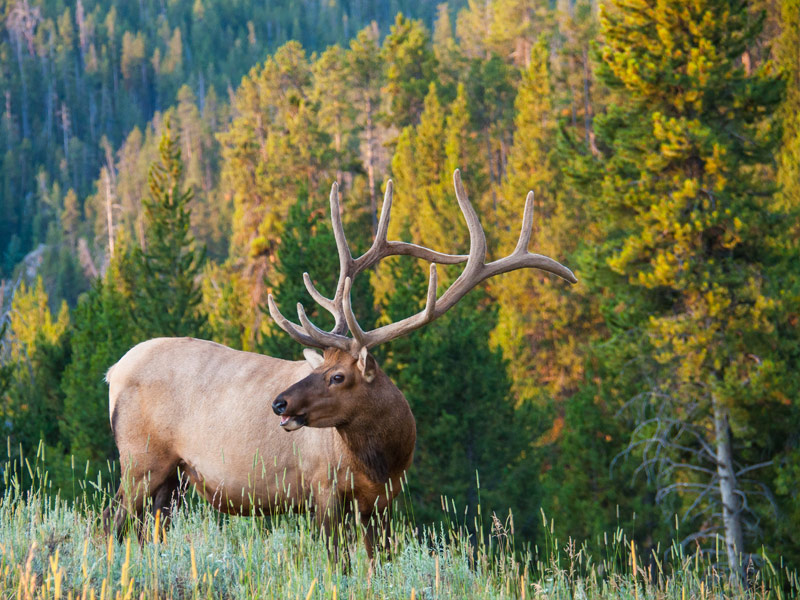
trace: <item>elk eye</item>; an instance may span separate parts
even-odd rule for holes
[[[342,374],[334,374],[331,378],[331,383],[338,384],[342,383],[345,379],[345,376]]]

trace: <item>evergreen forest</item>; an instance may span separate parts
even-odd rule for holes
[[[653,560],[673,543],[702,552],[732,571],[766,560],[800,568],[800,111],[800,0],[457,0],[437,5],[427,0],[306,0],[262,3],[251,0],[0,0],[0,430],[11,462],[46,453],[51,493],[74,497],[76,475],[106,481],[117,452],[109,425],[106,371],[134,344],[156,336],[194,336],[249,351],[300,361],[303,349],[271,321],[266,299],[271,293],[284,315],[301,301],[313,321],[327,330],[334,324],[303,288],[305,270],[325,295],[335,290],[339,267],[328,204],[331,185],[338,182],[346,235],[354,252],[363,252],[373,240],[388,179],[393,181],[394,201],[389,237],[453,254],[469,252],[469,236],[452,187],[457,167],[487,234],[487,262],[510,254],[517,243],[526,194],[534,191],[535,215],[530,248],[573,269],[577,285],[530,268],[490,279],[436,322],[373,351],[379,363],[407,398],[416,417],[418,438],[407,496],[417,522],[441,522],[445,503],[467,524],[493,513],[523,544],[542,545],[547,536],[590,542],[621,528]],[[427,263],[394,256],[353,283],[354,310],[365,329],[400,320],[426,306]],[[439,268],[439,294],[456,279],[460,265]]]

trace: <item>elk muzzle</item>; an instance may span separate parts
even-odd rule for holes
[[[296,430],[306,425],[306,419],[305,415],[285,415],[288,405],[288,403],[283,393],[278,395],[272,404],[273,411],[276,415],[281,416],[280,425],[284,430],[288,432]]]

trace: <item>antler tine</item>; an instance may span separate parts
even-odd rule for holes
[[[427,323],[441,316],[447,309],[439,311],[436,294],[438,283],[436,264],[432,263],[430,269],[426,305],[422,311],[397,322],[391,323],[369,332],[361,332],[365,341],[361,343],[369,349],[385,341],[401,337],[421,327]]]
[[[340,271],[335,294],[331,302],[333,307],[331,311],[335,319],[335,324],[331,333],[342,336],[345,332],[345,323],[341,313],[343,291],[345,278],[350,275],[353,265],[353,258],[348,246],[342,222],[338,191],[338,185],[335,181],[332,185],[330,197],[331,221],[339,258]]]
[[[438,252],[412,243],[387,240],[393,196],[393,181],[388,179],[379,223],[373,243],[369,250],[355,260],[351,277],[372,266],[380,260],[393,255],[404,255],[413,256],[431,262],[442,264],[458,264],[464,262],[469,258],[465,255],[452,255]]]
[[[373,246],[376,246],[381,240],[384,244],[387,239],[389,222],[390,218],[393,196],[393,183],[390,178],[387,182],[384,198],[381,210],[381,214],[374,241]]]
[[[353,340],[357,343],[359,347],[363,346],[367,346],[367,335],[359,325],[353,311],[351,301],[351,289],[352,281],[348,276],[345,280],[343,301],[344,307],[344,315],[348,326],[353,336]]]
[[[480,267],[484,262],[486,254],[486,238],[481,224],[464,188],[461,178],[459,169],[456,169],[453,176],[456,195],[459,206],[465,218],[469,232],[470,240],[470,250],[467,265],[462,275],[474,271]]]
[[[528,194],[523,215],[521,232],[516,248],[511,255],[488,264],[485,263],[486,251],[486,237],[477,215],[469,200],[460,177],[460,173],[457,169],[454,173],[454,185],[459,206],[466,220],[470,235],[470,250],[465,268],[453,284],[437,299],[436,295],[437,277],[435,264],[431,265],[427,302],[424,310],[401,321],[389,324],[364,334],[368,347],[402,336],[441,316],[473,288],[486,279],[498,274],[526,267],[538,268],[557,275],[573,283],[578,282],[572,271],[550,258],[542,255],[528,253],[527,248],[530,239],[533,221],[533,192]]]
[[[348,247],[341,218],[340,205],[338,195],[338,184],[334,182],[331,189],[330,197],[331,217],[332,227],[336,243],[340,261],[340,266],[344,272],[353,258]]]
[[[453,176],[455,192],[458,203],[467,225],[470,238],[470,250],[467,264],[454,283],[443,294],[440,305],[443,309],[440,314],[444,313],[470,290],[482,280],[481,273],[485,266],[486,248],[486,237],[482,226],[464,188],[459,169],[455,169]]]
[[[331,334],[319,328],[310,321],[306,314],[302,304],[297,302],[297,311],[298,317],[306,333],[317,342],[320,347],[336,347],[345,350],[349,349],[349,342],[347,338]]]
[[[376,237],[370,249],[357,259],[353,259],[346,240],[340,213],[337,183],[332,184],[330,200],[332,225],[339,255],[340,271],[334,299],[327,298],[318,291],[306,272],[303,276],[305,285],[314,300],[335,316],[336,324],[331,332],[322,331],[309,320],[302,305],[298,303],[298,315],[302,328],[288,321],[279,311],[271,295],[268,299],[270,313],[279,326],[297,341],[305,345],[324,348],[333,347],[352,352],[363,347],[371,348],[381,343],[404,335],[441,316],[479,283],[495,275],[522,268],[537,268],[559,276],[572,283],[578,282],[571,270],[549,257],[528,252],[534,216],[533,191],[527,195],[520,234],[516,247],[510,255],[490,263],[485,264],[487,244],[484,230],[463,186],[459,170],[455,170],[453,177],[457,201],[466,221],[470,237],[470,250],[468,255],[453,255],[440,253],[411,243],[387,241],[393,190],[392,181],[388,182]],[[359,325],[352,308],[351,293],[353,278],[363,270],[389,255],[411,255],[431,262],[426,304],[423,310],[400,321],[366,332]],[[438,278],[436,264],[455,264],[466,262],[466,266],[454,283],[437,299]],[[344,335],[347,327],[353,335],[351,339]]]
[[[432,263],[430,266],[429,281],[425,308],[423,313],[426,322],[434,318],[434,313],[437,299],[436,295],[438,283],[438,278],[436,264]]]
[[[512,254],[506,257],[485,265],[485,275],[482,279],[486,279],[498,274],[521,268],[536,268],[556,275],[572,283],[576,283],[577,279],[571,270],[552,259],[543,255],[528,252],[528,246],[533,228],[534,208],[534,192],[530,190],[526,198],[520,235],[518,242]]]
[[[351,278],[378,262],[382,258],[389,254],[387,251],[389,243],[387,239],[393,196],[393,183],[390,178],[387,182],[380,218],[373,242],[369,249],[355,260],[351,275],[350,273]]]
[[[268,306],[270,314],[274,321],[287,333],[296,341],[306,346],[324,349],[325,347],[310,336],[302,331],[282,315],[277,306],[271,294],[268,294]]]
[[[519,252],[527,252],[528,247],[532,231],[534,215],[534,191],[529,191],[526,198],[520,235],[518,242],[513,253],[516,254]]]
[[[543,255],[526,252],[522,254],[514,254],[486,265],[479,279],[476,284],[484,280],[503,273],[523,268],[534,268],[545,271],[558,276],[573,284],[578,281],[573,272],[568,268],[551,258]]]
[[[314,285],[308,273],[304,271],[303,276],[303,280],[306,288],[313,300],[322,306],[336,317],[336,311],[332,300],[326,297],[319,292]]]

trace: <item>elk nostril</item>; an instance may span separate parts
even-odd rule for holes
[[[285,412],[287,405],[287,401],[279,397],[272,404],[273,411],[277,415],[281,415]]]

